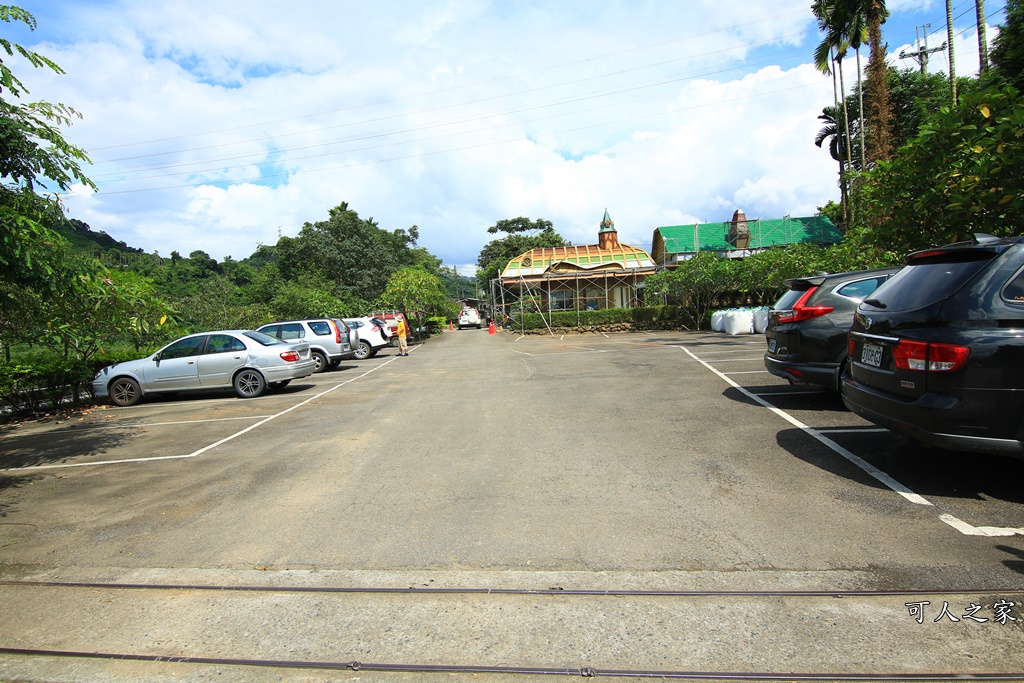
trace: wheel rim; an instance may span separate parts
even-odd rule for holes
[[[257,373],[251,372],[246,372],[238,377],[238,392],[246,396],[251,396],[257,394],[261,383],[261,378]]]
[[[368,345],[364,342],[361,342],[357,348],[356,353],[356,357],[360,359],[364,359],[368,357],[370,349]]]
[[[314,372],[322,372],[326,367],[326,361],[322,355],[318,353],[312,354],[315,364]]]
[[[135,399],[137,395],[134,383],[126,381],[118,381],[112,388],[112,396],[116,403],[129,403]]]

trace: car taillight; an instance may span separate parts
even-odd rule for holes
[[[287,351],[280,354],[280,357],[285,361],[290,362],[294,362],[300,360],[300,356],[298,352],[294,351]]]
[[[799,298],[790,311],[778,311],[777,316],[779,323],[787,323],[798,322],[828,314],[834,311],[834,307],[824,306],[807,306],[806,303],[809,299],[816,291],[818,287],[811,287],[806,293]]]
[[[924,371],[947,372],[956,370],[964,365],[970,354],[970,348],[952,344],[938,343],[901,339],[892,352],[894,363],[897,369],[916,371]]]
[[[335,331],[335,344],[341,344],[341,328],[337,324],[332,321],[329,321],[329,324],[332,325]]]

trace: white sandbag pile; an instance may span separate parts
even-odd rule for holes
[[[713,331],[724,332],[729,335],[752,334],[763,334],[767,329],[769,307],[757,307],[755,308],[739,308],[716,311],[712,312],[711,323]]]

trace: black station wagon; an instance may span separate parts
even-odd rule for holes
[[[771,309],[766,334],[768,349],[763,360],[768,371],[793,383],[813,384],[838,392],[840,377],[846,366],[848,346],[847,337],[858,304],[901,268],[887,268],[834,274],[825,274],[785,280],[789,289]]]
[[[851,411],[877,424],[928,444],[948,449],[1004,453],[1024,458],[1024,238],[997,238],[979,234],[972,241],[916,252],[907,257],[907,266],[859,305],[849,338],[850,374],[842,380],[843,401]]]

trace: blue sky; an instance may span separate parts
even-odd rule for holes
[[[232,0],[47,0],[21,3],[40,23],[34,34],[17,25],[0,26],[4,37],[52,57],[68,73],[60,77],[7,60],[35,98],[70,104],[84,117],[65,132],[94,162],[86,171],[101,191],[65,194],[68,214],[150,253],[205,251],[215,258],[241,258],[326,216],[341,201],[388,230],[418,226],[421,246],[468,273],[497,220],[519,216],[548,219],[575,244],[593,243],[606,207],[624,242],[648,249],[656,226],[727,220],[739,208],[750,218],[808,215],[837,195],[835,163],[813,143],[821,109],[832,101],[832,80],[814,71],[810,58],[819,39],[807,0],[575,1],[406,0],[281,2]],[[897,58],[901,50],[913,50],[919,26],[930,24],[929,47],[947,40],[943,0],[888,0],[892,15],[883,29],[892,63],[916,68],[916,61]],[[974,1],[953,1],[957,75],[976,73],[978,61]],[[988,0],[989,41],[1002,19],[1003,2]],[[930,70],[948,72],[948,52],[932,55]],[[843,72],[855,80],[854,59]]]

